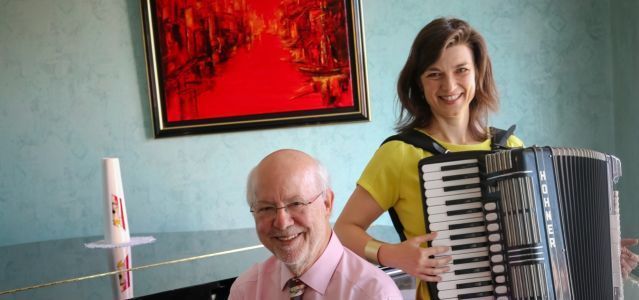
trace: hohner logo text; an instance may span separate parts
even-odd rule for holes
[[[544,210],[544,221],[545,219],[547,237],[550,248],[555,248],[556,246],[555,242],[553,226],[552,213],[550,201],[548,191],[548,186],[546,177],[545,170],[539,171],[539,176],[541,187],[541,194],[543,202]]]

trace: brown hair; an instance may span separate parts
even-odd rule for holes
[[[474,137],[481,140],[486,138],[489,133],[485,129],[488,110],[497,111],[498,107],[498,97],[494,81],[490,59],[487,52],[487,46],[482,36],[465,21],[453,18],[439,18],[430,22],[417,34],[410,51],[407,61],[399,75],[397,86],[398,97],[402,107],[396,129],[401,132],[416,128],[423,128],[429,125],[432,119],[432,112],[424,97],[424,93],[420,87],[420,77],[427,68],[437,61],[444,49],[461,44],[466,45],[471,49],[476,69],[476,85],[475,98],[470,104],[470,112],[469,129]]]

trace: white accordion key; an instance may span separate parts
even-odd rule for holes
[[[478,163],[478,159],[464,159],[466,160],[453,161],[423,165],[422,168],[422,172],[426,173],[433,172],[438,172],[442,171],[442,167],[459,166],[459,165],[470,164],[474,164]]]
[[[477,199],[478,202],[481,198],[481,192],[474,192],[472,193],[466,193],[450,195],[446,196],[434,197],[427,198],[426,201],[427,207],[439,205],[447,205],[447,202],[451,201],[466,199]]]
[[[479,168],[475,166],[475,167],[462,168],[458,169],[442,171],[424,172],[422,177],[424,181],[442,180],[444,177],[471,174],[479,174]]]
[[[482,250],[484,251],[479,251],[472,253],[467,253],[455,255],[452,257],[455,259],[462,259],[476,257],[483,257],[483,256],[487,257],[489,254],[487,250]]]
[[[489,286],[484,286],[465,289],[457,290],[447,290],[438,292],[438,295],[440,299],[444,299],[448,298],[457,297],[461,295],[476,293],[493,291],[493,286],[491,285],[487,285]]]
[[[448,213],[457,211],[461,211],[471,209],[478,210],[476,209],[481,209],[482,205],[480,202],[471,202],[473,203],[468,203],[456,205],[445,205],[429,206],[427,209],[428,214]]]
[[[429,224],[429,231],[434,231],[451,230],[457,228],[463,228],[479,226],[483,226],[484,222],[484,217],[477,217],[473,218],[456,220],[453,220],[449,222],[443,222],[433,223]]]
[[[491,275],[490,271],[484,271],[480,272],[463,274],[455,274],[455,272],[450,272],[444,273],[439,275],[443,281],[461,280],[463,279],[474,278],[478,277],[489,276]]]
[[[473,252],[456,254],[450,255],[452,259],[451,260],[448,265],[462,265],[475,262],[482,261],[487,261],[488,259],[488,252],[486,251],[476,251],[478,252]],[[438,257],[443,257],[441,256],[435,256]]]
[[[481,277],[477,277],[458,280],[452,281],[442,281],[437,283],[437,287],[439,290],[458,289],[457,285],[461,284],[479,282],[493,281],[491,276],[483,276]]]
[[[451,256],[462,254],[477,252],[482,251],[488,251],[488,247],[486,246],[481,246],[483,247],[467,248],[455,250],[451,250],[437,255],[435,255],[435,257],[446,256]]]
[[[437,188],[425,191],[426,200],[427,199],[431,197],[439,197],[455,195],[469,193],[477,192],[481,192],[481,191],[480,187],[474,187],[466,189],[461,189],[445,191],[444,190],[443,188]]]
[[[437,235],[436,240],[441,239],[448,239],[452,236],[457,236],[462,234],[477,233],[481,233],[485,231],[483,226],[478,226],[474,227],[466,228],[451,230],[447,230],[437,231]]]
[[[425,181],[424,186],[426,190],[442,188],[448,187],[461,186],[480,183],[480,179],[477,177],[470,177],[472,178],[467,178],[455,180],[445,181],[439,180]]]
[[[477,212],[475,213],[466,214],[454,215],[450,216],[447,214],[437,214],[429,215],[428,217],[429,223],[434,223],[450,221],[455,220],[464,220],[462,219],[481,217],[483,216],[483,212]]]
[[[479,261],[481,262],[477,262],[462,264],[457,265],[453,264],[450,264],[446,265],[450,268],[450,272],[452,272],[462,270],[466,270],[478,268],[486,268],[490,267],[490,263],[487,261]]]
[[[462,245],[479,243],[483,243],[487,242],[487,237],[483,236],[482,237],[478,237],[465,239],[454,240],[446,239],[438,239],[434,240],[431,242],[432,246],[451,246]]]

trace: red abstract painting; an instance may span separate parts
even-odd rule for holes
[[[242,130],[334,121],[368,120],[368,111],[359,5],[356,1],[336,0],[143,0],[142,5],[151,100],[156,137],[197,133]]]

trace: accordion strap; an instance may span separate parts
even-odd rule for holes
[[[491,149],[493,150],[504,149],[508,149],[507,143],[508,139],[514,132],[516,128],[516,124],[512,124],[507,130],[497,129],[499,128],[490,127],[491,135]]]
[[[435,155],[441,154],[445,154],[449,152],[446,148],[436,141],[429,136],[415,129],[410,129],[410,130],[394,135],[388,138],[382,142],[382,145],[390,141],[398,140],[403,142],[425,150]]]
[[[429,136],[415,129],[410,130],[406,131],[389,137],[382,142],[382,145],[390,141],[398,140],[429,152],[433,155],[441,155],[450,152],[442,145]],[[491,137],[491,150],[507,149],[507,143],[508,139],[514,132],[517,126],[513,124],[506,130],[490,127]],[[392,206],[388,211],[388,212],[394,227],[398,234],[401,241],[405,241],[406,239],[404,232],[404,228],[394,208]]]

